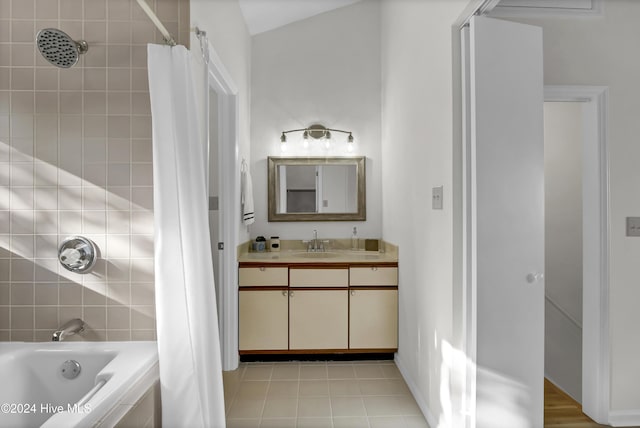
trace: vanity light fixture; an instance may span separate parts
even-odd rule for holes
[[[348,134],[347,141],[349,153],[353,151],[354,138],[352,132],[343,130],[328,128],[319,124],[313,124],[306,128],[283,131],[280,138],[282,152],[286,151],[287,138],[286,134],[296,132],[302,132],[302,136],[304,143],[304,148],[308,147],[310,137],[316,140],[324,139],[327,148],[329,148],[330,142],[332,136],[331,132],[336,132]]]

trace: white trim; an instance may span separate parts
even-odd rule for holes
[[[425,418],[429,426],[434,427],[439,427],[438,420],[434,416],[430,410],[425,399],[410,375],[408,370],[397,352],[394,359],[394,360],[405,382],[409,388],[414,398]]]
[[[499,18],[565,18],[570,17],[583,18],[598,17],[603,16],[603,0],[591,0],[592,5],[590,9],[581,8],[561,7],[562,1],[557,0],[558,6],[537,7],[521,6],[517,6],[511,5],[507,6],[499,4],[489,12],[487,16]]]
[[[610,411],[609,415],[609,422],[612,426],[617,427],[635,427],[640,426],[640,409],[633,410],[624,410]]]
[[[462,75],[462,133],[463,137],[462,162],[462,192],[463,196],[462,207],[462,233],[463,274],[462,289],[463,320],[462,349],[466,357],[465,366],[458,368],[465,373],[463,386],[461,411],[464,416],[464,423],[466,428],[475,428],[476,424],[477,336],[477,287],[475,275],[471,275],[476,269],[477,257],[475,235],[472,231],[476,229],[476,217],[475,208],[477,204],[475,198],[473,164],[472,159],[475,155],[471,139],[472,130],[470,88],[471,83],[470,56],[470,40],[469,27],[461,29]]]
[[[610,347],[609,324],[609,177],[607,131],[608,91],[607,87],[595,86],[545,86],[545,101],[582,102],[588,103],[583,156],[583,332],[582,403],[584,413],[599,423],[605,424],[611,421],[609,406],[610,394]]]
[[[237,273],[237,247],[239,243],[238,233],[240,226],[239,200],[240,190],[239,176],[240,176],[238,153],[239,149],[239,121],[238,92],[237,87],[215,50],[209,44],[209,84],[218,96],[218,138],[219,146],[218,167],[219,175],[224,178],[219,180],[221,205],[219,213],[220,223],[219,239],[226,245],[221,252],[220,274],[225,286],[219,287],[220,293],[217,297],[220,301],[221,314],[219,314],[222,367],[225,371],[237,369],[239,362],[238,350]]]

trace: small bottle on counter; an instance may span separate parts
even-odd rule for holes
[[[353,231],[351,239],[351,249],[354,250],[358,250],[359,248],[359,243],[357,235],[357,229],[354,225],[353,230]]]

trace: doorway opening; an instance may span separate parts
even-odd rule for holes
[[[581,405],[584,413],[598,423],[607,423],[609,394],[608,347],[608,200],[608,155],[606,141],[606,113],[607,87],[547,86],[545,90],[545,321],[545,377],[556,387]]]
[[[545,102],[544,107],[545,204],[545,378],[578,402],[582,402],[582,290],[582,249],[583,139],[584,123],[583,102]]]
[[[236,249],[239,242],[240,220],[240,191],[239,130],[238,90],[221,60],[211,45],[206,42],[203,48],[203,56],[207,62],[207,93],[208,101],[205,106],[206,130],[209,144],[208,175],[209,221],[219,327],[222,365],[224,371],[237,369],[239,363],[237,331],[237,254]]]

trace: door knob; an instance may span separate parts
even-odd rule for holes
[[[540,281],[544,279],[544,274],[540,273],[529,273],[526,277],[527,282],[531,284],[535,282],[536,282]]]

